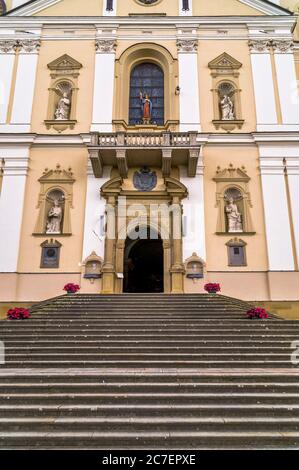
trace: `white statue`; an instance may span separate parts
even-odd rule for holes
[[[58,199],[53,200],[53,205],[51,208],[48,213],[48,217],[47,222],[46,231],[47,235],[49,233],[60,234],[61,232],[62,211],[62,209],[59,205],[59,203]]]
[[[224,95],[223,99],[220,102],[222,114],[222,120],[233,120],[235,119],[234,110],[234,106],[232,101],[229,96],[225,95]]]
[[[68,93],[64,92],[57,105],[57,107],[55,111],[55,120],[68,120],[69,118],[70,113],[71,101],[68,97]]]
[[[227,215],[228,223],[228,232],[243,232],[242,217],[241,213],[240,213],[236,204],[235,203],[233,198],[229,198],[229,202],[226,206],[225,210]]]

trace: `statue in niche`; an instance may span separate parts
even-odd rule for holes
[[[71,101],[69,97],[68,93],[64,92],[58,102],[55,112],[55,120],[68,120],[69,118],[71,105]]]
[[[220,102],[222,116],[221,117],[222,120],[234,120],[235,118],[234,109],[234,105],[231,99],[228,95],[224,95]]]
[[[148,94],[149,93],[144,93],[140,92],[141,113],[141,116],[143,124],[150,124],[152,115],[152,102]]]
[[[225,209],[227,217],[228,223],[228,232],[243,232],[242,216],[238,209],[237,205],[232,197],[230,197]]]
[[[62,208],[60,207],[58,199],[53,200],[53,206],[49,209],[46,227],[46,233],[49,234],[60,234],[61,232],[62,210]]]

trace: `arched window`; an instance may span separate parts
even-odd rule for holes
[[[153,124],[164,125],[164,74],[162,69],[158,65],[151,63],[141,63],[134,68],[131,74],[130,85],[129,121],[129,124],[134,125],[143,123],[142,103],[140,99],[140,93],[144,95],[148,95],[152,103],[151,122]]]

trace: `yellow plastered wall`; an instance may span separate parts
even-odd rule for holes
[[[35,16],[101,16],[103,11],[103,0],[89,0],[85,1],[79,0],[64,0],[59,2],[51,7],[43,9],[43,10],[35,14]]]
[[[242,3],[238,0],[208,0],[210,1],[202,0],[193,0],[193,16],[218,16],[241,15],[263,15],[263,13]]]
[[[47,114],[49,95],[49,87],[51,82],[50,73],[47,64],[58,58],[64,54],[67,54],[82,64],[83,67],[79,70],[78,87],[78,96],[76,110],[76,114],[77,124],[73,130],[68,129],[66,132],[76,134],[82,132],[89,132],[92,118],[93,89],[94,79],[95,55],[95,46],[93,40],[87,41],[44,41],[40,50],[34,99],[32,118],[32,131],[39,133],[49,133],[58,134],[55,130],[47,130],[43,120],[47,119]]]
[[[207,249],[207,267],[208,271],[219,271],[224,270],[229,271],[266,271],[268,267],[264,220],[261,182],[258,170],[258,151],[252,146],[208,146],[204,148],[205,174],[204,186],[205,198],[205,214]],[[248,187],[250,194],[253,207],[250,210],[254,230],[257,234],[250,236],[237,235],[240,238],[246,242],[247,266],[237,268],[228,266],[227,246],[225,245],[228,241],[236,236],[235,234],[221,235],[215,235],[218,213],[218,207],[216,207],[216,182],[213,181],[218,165],[222,169],[227,168],[231,162],[237,168],[244,165],[248,175],[251,179]]]
[[[177,16],[179,13],[179,5],[177,0],[161,0],[155,5],[141,5],[138,1],[132,0],[122,1],[124,0],[118,0],[117,11],[117,16],[127,16],[132,13],[135,14],[150,14],[165,13],[170,16]]]
[[[79,272],[80,270],[78,263],[82,261],[82,255],[83,233],[85,213],[86,185],[86,170],[88,158],[88,153],[86,149],[82,148],[66,148],[57,146],[52,148],[36,148],[31,151],[29,171],[26,187],[23,220],[18,268],[18,272],[39,272],[43,273],[48,272],[52,273],[67,272]],[[73,207],[70,212],[72,232],[72,236],[64,236],[46,234],[43,236],[32,236],[39,211],[37,207],[40,188],[40,184],[38,181],[46,167],[54,170],[58,162],[62,169],[72,168],[74,178],[76,180],[73,187]],[[44,241],[51,238],[57,239],[62,244],[60,260],[60,267],[57,269],[40,269],[41,249],[40,244]]]
[[[255,131],[256,127],[255,101],[254,94],[249,50],[247,41],[220,41],[199,41],[198,57],[200,96],[200,107],[203,132],[214,132],[215,128],[211,121],[215,118],[213,112],[213,107],[212,80],[211,71],[208,66],[209,62],[225,52],[231,56],[243,64],[239,71],[239,85],[241,90],[240,95],[242,113],[242,117],[245,121],[243,127],[239,132],[249,132]],[[238,132],[236,128],[234,132]]]

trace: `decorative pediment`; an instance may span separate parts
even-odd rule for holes
[[[227,246],[232,247],[243,247],[247,245],[247,243],[241,239],[236,237],[231,239],[226,243]]]
[[[228,168],[222,169],[219,166],[217,167],[216,176],[212,179],[216,182],[242,182],[247,183],[250,181],[250,177],[247,175],[245,167],[243,166],[240,168],[235,168],[231,163]]]
[[[55,169],[50,171],[47,167],[45,170],[42,177],[38,180],[41,183],[45,183],[64,184],[68,183],[69,184],[73,184],[75,181],[74,177],[73,179],[73,174],[70,167],[68,170],[63,170],[59,164],[57,164]]]
[[[67,70],[70,74],[73,71],[77,71],[82,68],[82,64],[77,61],[67,54],[65,54],[48,64],[48,68],[53,71],[60,72],[64,72],[64,74]]]
[[[242,66],[242,63],[241,63],[225,52],[221,54],[221,55],[209,62],[208,66],[211,70],[213,76],[224,75],[231,75],[235,76],[239,74],[238,71]]]

